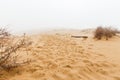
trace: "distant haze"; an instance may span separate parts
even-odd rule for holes
[[[69,29],[78,29],[89,28],[93,28],[100,25],[119,27],[120,27],[120,0],[0,0],[0,25],[1,27],[4,26],[10,27],[10,30],[15,31],[13,32],[20,33],[35,30],[39,31],[54,29],[64,29],[62,28]]]

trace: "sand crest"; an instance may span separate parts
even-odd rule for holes
[[[18,69],[18,72],[13,71],[14,74],[10,75],[6,72],[3,72],[5,77],[0,78],[0,80],[41,80],[120,80],[120,69],[119,65],[113,62],[109,61],[105,55],[93,50],[94,47],[90,47],[88,46],[93,46],[93,44],[90,44],[81,40],[80,39],[78,44],[78,40],[77,40],[73,38],[72,39],[70,35],[66,35],[52,34],[51,35],[45,34],[46,35],[41,35],[33,37],[32,38],[33,42],[34,40],[34,44],[28,48],[29,52],[30,56],[31,54],[31,60],[32,58],[33,62]],[[85,44],[83,45],[80,44]],[[87,46],[89,47],[86,47]]]

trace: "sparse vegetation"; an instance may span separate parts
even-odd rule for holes
[[[23,38],[16,41],[14,41],[11,37],[10,33],[4,28],[1,28],[0,31],[0,68],[4,69],[5,70],[9,70],[13,68],[17,67],[24,64],[28,62],[28,60],[19,62],[17,61],[18,59],[18,54],[16,54],[18,50],[26,45],[28,45],[26,46],[30,45],[30,42],[26,39],[25,35],[22,37]]]
[[[116,36],[116,34],[120,32],[120,31],[114,28],[110,27],[104,27],[101,26],[97,27],[97,28],[94,33],[94,38],[100,40],[103,38],[105,38],[107,41],[109,38],[113,38],[111,37]]]

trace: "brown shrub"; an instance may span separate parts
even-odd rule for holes
[[[23,39],[19,39],[16,43],[13,39],[12,40],[10,34],[5,28],[1,28],[0,31],[0,68],[7,70],[9,70],[13,68],[17,67],[24,64],[28,62],[28,60],[24,61],[22,61],[19,63],[17,62],[18,56],[16,53],[19,49],[27,45],[27,46],[30,45],[28,40],[26,39],[25,35],[21,38]],[[14,53],[14,57],[13,55]]]
[[[94,33],[94,38],[97,38],[95,39],[102,40],[100,39],[105,38],[107,41],[110,37],[111,38],[116,35],[119,31],[117,29],[109,27],[103,27],[99,26],[99,28],[98,26]]]

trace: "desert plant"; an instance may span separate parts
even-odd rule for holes
[[[100,40],[104,34],[104,30],[103,27],[100,26],[99,28],[98,26],[94,33],[94,38],[96,38]]]
[[[25,36],[25,35],[21,38],[23,39],[19,39],[16,43],[12,43],[14,42],[13,39],[12,40],[10,34],[5,28],[1,28],[0,31],[0,68],[7,70],[9,70],[13,68],[17,67],[25,63],[30,62],[28,60],[20,62],[21,63],[17,62],[18,56],[16,53],[18,50],[26,45],[28,46],[30,42],[28,41],[27,40]]]
[[[94,33],[94,38],[98,39],[99,40],[103,38],[107,38],[105,39],[107,40],[112,37],[116,35],[119,31],[117,29],[110,27],[104,27],[101,26],[97,27],[97,28]]]

